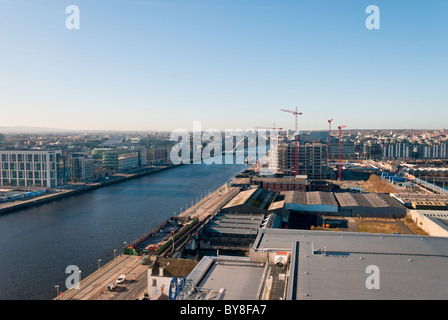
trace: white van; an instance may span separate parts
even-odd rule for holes
[[[111,283],[107,286],[107,290],[109,291],[111,291],[118,285],[116,283]]]
[[[117,278],[116,283],[117,284],[121,284],[125,282],[126,277],[125,275],[121,275]]]

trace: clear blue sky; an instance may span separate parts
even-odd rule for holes
[[[40,126],[72,129],[171,130],[178,128],[192,129],[193,121],[202,121],[202,129],[250,128],[256,126],[275,126],[292,129],[294,125],[293,116],[279,110],[298,106],[303,114],[299,121],[300,129],[327,129],[327,119],[334,118],[333,126],[345,125],[349,128],[448,128],[448,1],[378,0],[159,0],[0,0],[0,126]],[[376,4],[380,10],[380,30],[368,30],[365,26],[367,5]],[[68,30],[65,25],[67,5],[76,4],[80,10],[80,30]]]

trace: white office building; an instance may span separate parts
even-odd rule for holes
[[[44,151],[40,150],[0,150],[0,186],[7,186],[40,187],[55,187],[57,184],[57,156],[63,153],[59,150]]]

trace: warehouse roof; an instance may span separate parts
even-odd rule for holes
[[[262,229],[259,233],[252,249],[252,254],[259,252],[274,252],[278,250],[288,250],[291,254],[291,271],[289,278],[287,299],[303,299],[448,299],[448,294],[446,264],[448,260],[448,238],[423,236],[374,234],[365,233],[335,232],[299,230]],[[366,284],[371,273],[371,268],[378,268],[380,289],[369,289]]]
[[[245,190],[240,192],[227,203],[223,208],[225,208],[243,204],[248,200],[257,189],[248,189],[250,190]]]
[[[260,188],[252,189],[242,191],[239,193],[226,204],[222,209],[226,209],[234,207],[243,205],[255,208],[262,210],[268,210],[270,205],[274,200],[277,193],[275,192]]]
[[[384,207],[403,207],[400,203],[388,195],[387,194],[375,193],[362,194],[360,193],[334,193],[335,197],[341,207],[352,207],[354,206],[371,207],[379,208]]]
[[[235,235],[239,235],[256,236],[257,232],[258,232],[258,228],[251,228],[253,229],[248,228],[234,227],[235,228],[227,227],[223,227],[205,226],[203,230],[204,230],[205,233],[210,234],[222,235],[227,234],[227,235],[231,234]]]
[[[242,214],[236,213],[232,214],[220,213],[211,219],[204,228],[204,233],[215,234],[236,234],[256,236],[257,232],[265,218],[265,215],[261,214]]]
[[[280,194],[285,196],[284,203],[292,203],[308,205],[312,205],[321,204],[337,206],[338,205],[334,197],[334,194],[329,192],[315,191],[310,192],[294,191],[284,191],[280,193]]]
[[[285,202],[284,200],[282,200],[278,201],[272,202],[268,209],[270,211],[284,208]]]
[[[213,292],[222,292],[220,299],[227,300],[252,300],[256,299],[259,292],[260,283],[263,281],[264,271],[265,271],[264,264],[249,261],[247,257],[224,256],[216,257],[204,256],[193,271],[188,275],[187,279],[192,281],[196,286],[196,291],[200,292],[206,290]],[[201,299],[200,294],[193,294],[188,299]]]
[[[301,175],[303,176],[289,177],[280,177],[282,178],[274,177],[256,177],[252,178],[252,181],[257,182],[276,183],[297,183],[306,184],[308,183],[308,179],[306,175]]]

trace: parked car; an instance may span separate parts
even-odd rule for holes
[[[121,275],[117,278],[116,283],[116,284],[120,284],[124,283],[126,278],[125,275]]]
[[[115,283],[111,283],[107,286],[107,290],[111,291],[118,285]]]

